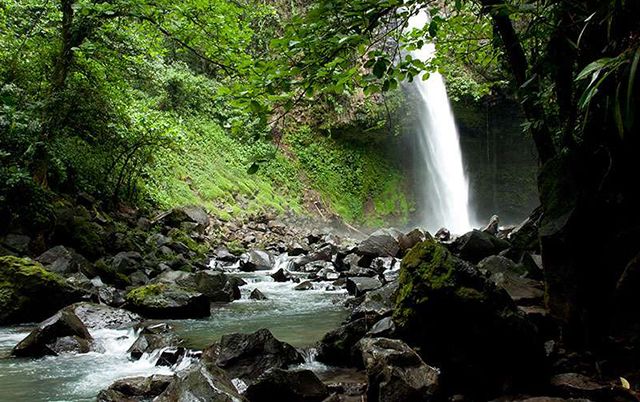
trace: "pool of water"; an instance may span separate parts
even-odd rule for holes
[[[312,346],[327,332],[337,327],[348,313],[342,305],[347,296],[344,291],[328,291],[324,289],[329,283],[314,283],[314,290],[294,291],[296,284],[291,282],[277,283],[270,278],[268,271],[254,273],[230,273],[241,277],[248,283],[241,288],[243,299],[227,304],[212,306],[212,316],[206,319],[170,321],[177,333],[185,339],[189,347],[197,349],[203,348],[218,340],[222,335],[235,332],[249,333],[261,328],[268,328],[279,339],[298,347]],[[79,355],[71,354],[39,359],[10,358],[10,350],[26,336],[31,328],[22,326],[0,328],[0,401],[25,402],[94,401],[97,393],[118,379],[136,376],[148,376],[156,373],[169,374],[180,368],[155,367],[158,355],[144,356],[140,361],[130,361],[126,352],[137,337],[133,330],[99,330],[91,331],[96,343],[102,346],[102,351]],[[249,300],[248,295],[256,287],[267,297],[267,300]],[[321,365],[309,362],[309,368],[324,369]]]

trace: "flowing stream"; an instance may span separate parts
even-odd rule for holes
[[[242,299],[228,304],[213,306],[211,318],[196,320],[179,320],[169,321],[175,328],[176,332],[186,340],[188,348],[203,348],[218,340],[222,335],[235,332],[249,333],[261,328],[269,328],[276,338],[300,348],[313,346],[327,332],[337,327],[348,313],[342,305],[347,296],[344,290],[330,291],[324,290],[329,283],[314,283],[314,290],[295,291],[296,282],[275,283],[269,275],[286,262],[286,258],[280,258],[273,271],[260,271],[253,273],[231,272],[247,281],[247,285],[241,287]],[[179,362],[177,367],[155,367],[161,351],[146,355],[138,361],[132,361],[126,352],[136,339],[136,333],[132,330],[102,330],[90,331],[102,351],[83,354],[70,354],[39,359],[18,359],[9,356],[12,348],[29,333],[30,327],[0,327],[0,401],[24,402],[55,401],[94,401],[97,393],[118,379],[137,376],[149,376],[153,374],[170,374],[184,367],[188,362]],[[318,372],[327,369],[315,361],[311,350],[304,366]],[[259,288],[268,300],[249,300],[248,295],[255,288]]]
[[[438,71],[432,71],[427,81],[418,76],[411,84],[417,94],[418,102],[416,109],[418,113],[418,123],[415,129],[417,136],[419,159],[416,171],[425,173],[417,175],[421,181],[419,187],[423,204],[420,209],[423,211],[422,224],[432,232],[446,226],[452,233],[464,233],[471,229],[468,194],[469,185],[465,175],[458,133],[443,77]],[[435,53],[435,44],[429,43],[409,53],[413,58],[425,61],[432,59]],[[423,12],[410,19],[408,29],[421,29],[429,20],[429,16]]]

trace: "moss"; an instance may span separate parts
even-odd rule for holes
[[[246,249],[239,240],[234,240],[227,243],[226,246],[229,252],[237,256],[241,255],[242,253],[246,252]]]
[[[455,290],[455,295],[461,299],[470,300],[468,299],[477,300],[484,300],[485,296],[479,291],[475,289],[467,287],[460,287]]]
[[[131,285],[130,279],[125,275],[121,273],[116,271],[111,267],[102,259],[100,259],[94,263],[92,272],[87,276],[98,276],[107,283],[115,285],[117,287],[125,287]]]
[[[22,285],[20,283],[16,283],[16,278],[35,277],[43,281],[50,282],[54,282],[60,285],[64,285],[65,283],[63,278],[57,274],[48,271],[40,264],[30,259],[11,256],[0,257],[0,283],[10,286]]]
[[[172,238],[174,241],[182,243],[190,250],[197,254],[199,257],[204,258],[208,252],[208,248],[206,245],[198,243],[190,237],[183,231],[179,229],[175,228],[169,231],[168,236]]]
[[[166,285],[162,284],[151,284],[136,288],[128,292],[126,296],[126,300],[137,305],[145,304],[145,301],[152,297],[162,294],[166,290]]]
[[[399,281],[399,289],[394,314],[394,318],[401,328],[415,316],[416,307],[428,301],[429,297],[433,292],[449,286],[453,286],[452,278],[455,267],[454,260],[448,250],[434,240],[429,239],[414,246],[402,260]]]

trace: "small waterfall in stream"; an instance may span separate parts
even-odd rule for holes
[[[425,82],[421,77],[416,77],[411,84],[418,98],[418,104],[416,108],[418,115],[418,123],[415,128],[417,136],[417,152],[419,152],[418,171],[426,174],[418,177],[421,181],[419,197],[423,205],[418,206],[422,212],[422,225],[432,232],[446,226],[452,233],[461,234],[471,229],[468,195],[468,183],[464,170],[459,138],[443,77],[439,72],[433,71]],[[435,45],[427,43],[420,49],[413,50],[409,54],[415,59],[427,61],[434,57]],[[410,19],[408,29],[421,29],[431,19],[424,11]]]

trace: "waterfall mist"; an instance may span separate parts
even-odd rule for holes
[[[464,233],[472,228],[469,206],[469,184],[465,175],[458,133],[443,78],[439,72],[433,71],[427,80],[418,77],[408,84],[415,92],[417,120],[414,129],[416,140],[414,152],[419,153],[415,159],[416,165],[415,169],[418,188],[416,192],[418,196],[421,225],[433,232],[444,226],[454,233]],[[421,48],[408,53],[415,59],[427,61],[433,57],[436,47],[432,44],[426,44]],[[428,22],[429,18],[425,12],[410,18],[408,29],[421,28]]]

